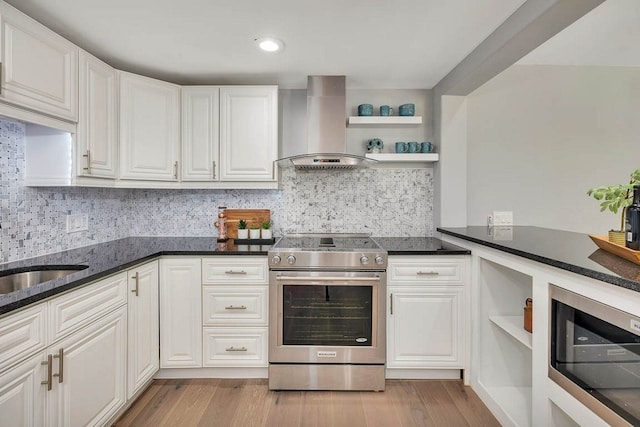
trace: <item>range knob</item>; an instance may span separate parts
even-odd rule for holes
[[[296,257],[293,255],[289,255],[287,258],[287,260],[288,264],[293,265],[296,261]]]
[[[384,263],[384,259],[383,257],[378,255],[378,256],[375,257],[375,263],[379,265],[383,264]]]
[[[278,255],[274,255],[272,258],[272,263],[275,264],[279,264],[281,261],[281,257]]]
[[[365,265],[369,263],[369,257],[365,255],[363,255],[360,259],[361,264]]]

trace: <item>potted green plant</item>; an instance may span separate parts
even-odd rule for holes
[[[252,239],[260,239],[260,226],[257,224],[252,224],[250,227],[249,234],[249,238]]]
[[[609,241],[624,246],[625,244],[625,215],[626,207],[632,204],[633,186],[640,184],[640,169],[637,169],[630,174],[630,180],[628,184],[623,184],[603,186],[592,188],[588,190],[587,195],[592,196],[600,202],[601,212],[607,210],[616,214],[621,210],[621,215],[620,230],[609,230]]]
[[[238,225],[238,239],[248,239],[248,234],[249,230],[247,228],[247,221],[244,219],[240,219]]]
[[[262,223],[261,238],[267,240],[268,240],[272,239],[271,220],[267,220],[263,222]]]

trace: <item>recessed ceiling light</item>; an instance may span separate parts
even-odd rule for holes
[[[263,37],[254,40],[258,48],[262,51],[270,53],[277,53],[281,52],[284,48],[284,43],[280,40],[276,38],[270,37]]]

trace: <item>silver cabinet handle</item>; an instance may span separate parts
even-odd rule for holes
[[[232,346],[228,348],[226,348],[226,351],[231,352],[245,352],[249,350],[245,347],[244,346],[240,348],[235,348]]]
[[[393,315],[393,295],[394,294],[390,293],[390,314]]]
[[[53,356],[53,358],[55,358],[59,359],[58,364],[59,362],[59,369],[57,374],[53,374],[53,377],[58,377],[59,383],[62,383],[64,378],[63,374],[64,364],[64,352],[63,348],[60,348],[58,354]]]
[[[41,382],[42,385],[47,385],[47,390],[50,391],[52,390],[52,355],[48,355],[47,357],[47,361],[45,361],[41,362],[41,365],[47,365],[47,380]]]
[[[418,271],[417,274],[418,275],[435,276],[439,275],[439,272],[435,271],[425,271],[427,272],[422,271]]]
[[[83,170],[86,170],[89,175],[91,174],[91,165],[90,150],[87,150],[85,155],[84,153],[83,156],[87,158],[87,167],[83,167]]]
[[[242,270],[240,271],[229,270],[225,271],[225,274],[231,274],[242,275],[246,275],[247,273],[246,271]]]
[[[230,305],[225,307],[226,310],[245,310],[248,308],[245,305],[237,306]]]
[[[174,175],[175,179],[178,179],[178,161],[175,161],[174,166]]]
[[[212,162],[213,170],[212,168],[213,178],[215,181],[216,177],[216,162],[214,161]]]
[[[135,272],[137,273],[133,276],[131,278],[135,280],[135,288],[130,292],[135,293],[136,296],[139,296],[139,272]]]

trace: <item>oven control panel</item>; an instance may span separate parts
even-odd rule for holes
[[[310,251],[304,252],[296,252],[284,250],[270,250],[268,256],[270,268],[281,269],[328,269],[332,268],[349,269],[382,270],[386,270],[387,264],[387,252],[375,252],[371,253],[363,252],[314,252]]]

